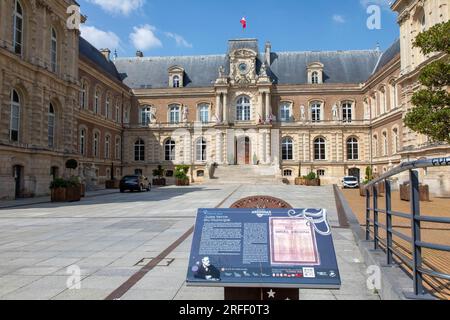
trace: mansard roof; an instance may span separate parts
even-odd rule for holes
[[[393,43],[381,56],[378,63],[375,68],[373,74],[377,73],[379,71],[391,61],[398,55],[400,54],[400,39],[399,39]]]
[[[275,52],[271,52],[271,63],[268,74],[275,84],[308,84],[307,69],[309,64],[317,62],[324,64],[324,83],[345,84],[357,84],[366,82],[372,74],[381,68],[398,54],[400,46],[396,43],[384,53],[378,50],[340,51]],[[221,65],[225,68],[225,73],[229,74],[229,53],[239,49],[251,49],[255,51],[258,47],[257,40],[253,39],[231,40],[228,45],[228,54],[220,55],[179,56],[167,57],[145,57],[119,58],[114,61],[119,72],[125,76],[124,83],[133,89],[156,88],[167,88],[169,84],[168,69],[172,66],[177,65],[183,67],[185,71],[184,87],[212,87],[218,76],[218,70]],[[264,53],[259,53],[257,60],[257,73],[264,59]]]
[[[122,82],[123,78],[119,73],[115,65],[112,61],[108,61],[100,51],[93,46],[86,40],[80,36],[79,41],[79,50],[80,56],[82,56],[93,63],[95,65],[102,71],[112,77],[116,80]]]

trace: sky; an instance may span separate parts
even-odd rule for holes
[[[271,41],[273,51],[358,50],[375,49],[378,43],[382,51],[386,49],[399,37],[399,30],[396,20],[398,15],[389,9],[389,0],[208,0],[79,0],[82,14],[87,16],[87,21],[81,27],[81,35],[99,49],[108,47],[113,53],[116,49],[118,57],[128,57],[135,56],[136,50],[142,51],[145,56],[168,56],[222,54],[226,53],[228,40],[239,38],[258,38],[261,51],[266,41]],[[379,8],[380,16],[378,28],[368,28],[367,21],[373,26],[374,18],[373,4]],[[240,23],[242,16],[247,19],[247,29],[243,29]]]

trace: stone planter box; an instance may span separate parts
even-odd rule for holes
[[[66,202],[66,188],[57,188],[55,189],[51,189],[51,202]]]
[[[420,184],[419,187],[419,191],[420,201],[430,201],[429,186],[427,185]],[[400,185],[400,196],[401,200],[406,201],[410,201],[410,184],[408,183],[409,184],[404,184]]]
[[[105,180],[105,185],[106,189],[119,189],[120,183],[120,181],[118,180],[107,180],[106,182]]]
[[[303,178],[295,178],[295,185],[312,186],[320,186],[321,184],[321,183],[320,179],[316,179],[310,180]]]
[[[176,186],[189,186],[190,184],[189,180],[184,180],[176,179]]]
[[[166,186],[166,179],[164,178],[155,178],[157,179],[152,179],[152,184],[155,186]]]

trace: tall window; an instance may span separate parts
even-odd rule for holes
[[[165,151],[165,160],[168,161],[174,161],[175,159],[175,149],[176,145],[174,140],[170,139],[165,142],[165,147],[164,145]]]
[[[380,114],[382,114],[386,113],[386,92],[385,87],[382,87],[380,90],[379,97],[380,95]]]
[[[347,140],[347,160],[358,160],[359,158],[359,147],[357,138],[353,137]]]
[[[148,126],[151,122],[151,108],[147,106],[146,106],[141,109],[141,125],[144,126]]]
[[[115,158],[118,160],[122,159],[121,158],[121,139],[118,137],[117,136],[115,143]]]
[[[94,133],[93,142],[93,153],[94,157],[98,157],[99,153],[99,133],[97,132]]]
[[[20,119],[20,111],[21,107],[19,94],[18,94],[16,90],[12,90],[11,95],[11,106],[10,127],[10,140],[16,143],[19,139]]]
[[[111,139],[109,135],[108,134],[105,138],[105,159],[109,159],[110,157],[110,149]]]
[[[208,123],[209,121],[209,105],[207,104],[201,104],[200,106],[199,104],[198,111],[199,117],[199,121],[203,123]]]
[[[399,149],[399,135],[397,127],[392,130],[393,140],[393,152],[394,154],[398,153]]]
[[[326,148],[325,139],[323,138],[318,138],[314,140],[314,159],[317,160],[326,160]]]
[[[207,147],[206,140],[203,138],[201,138],[197,140],[196,145],[196,161],[201,161],[203,162],[207,160]]]
[[[116,101],[115,112],[115,119],[117,123],[120,123],[121,121],[120,112],[120,108],[119,101]]]
[[[391,81],[390,86],[390,109],[393,109],[397,107],[397,87],[395,81]]]
[[[136,141],[134,145],[135,157],[135,161],[145,161],[145,144],[143,140],[141,139],[140,139]]]
[[[87,85],[86,81],[83,80],[81,84],[80,104],[80,106],[83,110],[84,109],[86,108],[87,94]]]
[[[292,117],[292,112],[291,103],[287,102],[285,102],[281,104],[280,109],[280,120],[284,122],[286,122],[291,121]]]
[[[81,155],[85,155],[86,147],[86,131],[85,129],[81,129],[80,132],[80,139],[79,150]]]
[[[345,102],[342,104],[342,108],[343,122],[347,122],[348,123],[352,122],[352,103],[350,102]]]
[[[99,105],[100,93],[98,89],[96,89],[95,94],[94,109],[94,113],[97,114],[99,113]]]
[[[378,142],[378,136],[375,134],[373,137],[373,156],[376,157],[378,156],[379,145]]]
[[[284,137],[282,141],[282,160],[293,160],[293,142],[292,138],[288,137]]]
[[[108,119],[110,115],[110,96],[108,95],[106,95],[105,104],[105,117]]]
[[[13,18],[14,28],[13,42],[14,52],[21,55],[23,50],[23,12],[22,7],[19,1],[17,0],[15,2],[15,7],[14,14]]]
[[[55,125],[55,113],[53,105],[50,103],[49,107],[48,118],[48,145],[51,149],[52,148],[54,147],[54,143]]]
[[[383,156],[387,156],[388,154],[388,145],[387,136],[387,132],[383,132],[382,134],[383,142],[382,140],[383,146]]]
[[[176,124],[180,122],[180,106],[178,105],[170,105],[169,108],[169,122],[172,124]]]
[[[244,96],[246,97],[241,97],[237,100],[236,113],[236,120],[239,121],[250,121],[250,110],[251,106],[249,97]]]
[[[311,112],[312,122],[320,122],[321,120],[321,111],[322,107],[320,102],[313,102],[311,105]]]
[[[315,72],[312,72],[311,77],[311,83],[314,84],[318,84],[319,82],[319,75],[317,71],[313,71]]]
[[[175,88],[179,88],[180,86],[180,77],[176,75],[174,76],[173,77],[173,87]]]
[[[53,28],[51,28],[51,53],[50,51],[51,59],[51,68],[52,72],[56,73],[57,69],[57,56],[58,52],[57,47],[57,34],[55,29]]]

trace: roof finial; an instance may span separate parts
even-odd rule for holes
[[[113,58],[114,62],[118,57],[117,51],[115,48]]]
[[[378,41],[376,44],[376,51],[380,51],[380,44]]]

